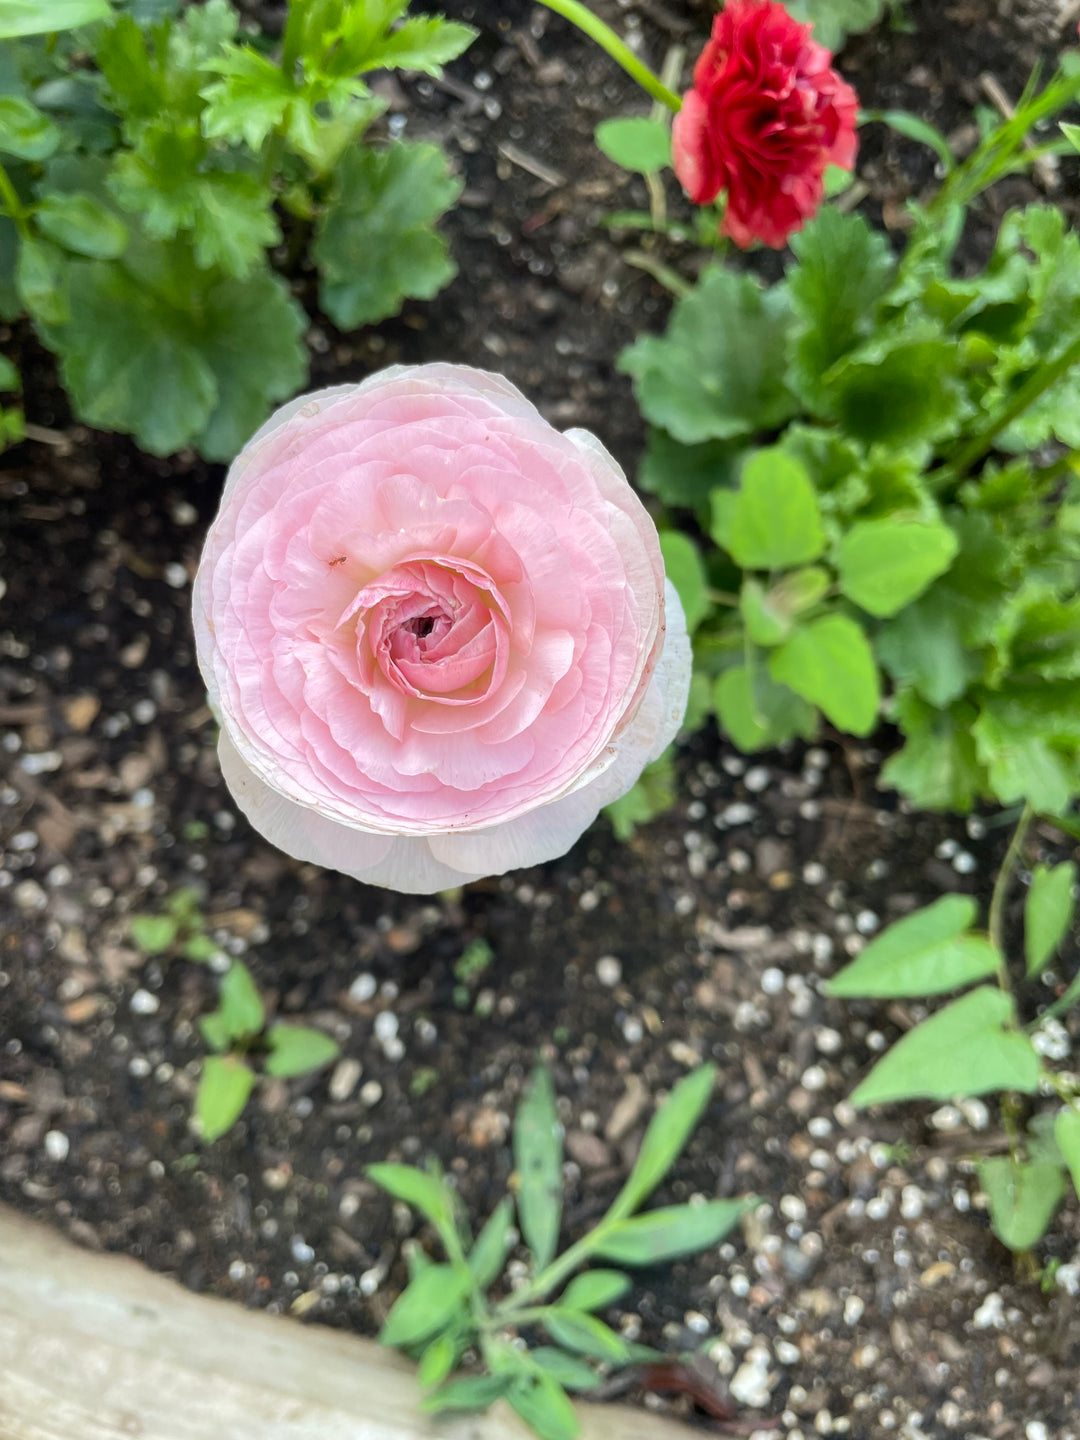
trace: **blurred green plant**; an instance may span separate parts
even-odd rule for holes
[[[280,1022],[267,1024],[264,1002],[247,967],[235,959],[221,980],[219,1007],[199,1020],[199,1029],[212,1053],[205,1059],[194,1103],[194,1116],[203,1139],[209,1144],[227,1132],[242,1114],[259,1075],[252,1061],[257,1061],[264,1076],[291,1078],[313,1073],[333,1062],[340,1054],[340,1046],[320,1029]]]
[[[597,1366],[620,1366],[663,1357],[618,1335],[596,1313],[620,1300],[633,1283],[620,1267],[651,1266],[719,1244],[754,1200],[716,1200],[637,1213],[674,1165],[710,1100],[716,1074],[712,1065],[698,1069],[675,1086],[650,1123],[631,1174],[603,1218],[567,1250],[557,1253],[562,1214],[563,1153],[553,1085],[547,1069],[537,1068],[515,1118],[513,1141],[517,1183],[515,1196],[502,1199],[473,1240],[456,1192],[439,1171],[386,1163],[369,1166],[366,1174],[395,1198],[415,1207],[435,1229],[447,1258],[437,1263],[419,1248],[410,1255],[410,1281],[389,1312],[379,1340],[418,1359],[420,1384],[430,1391],[421,1408],[430,1412],[481,1411],[502,1397],[543,1440],[574,1440],[580,1426],[567,1392],[588,1392],[601,1382]],[[520,1235],[529,1249],[532,1273],[514,1290],[503,1285],[500,1299],[488,1296]],[[483,1373],[454,1373],[468,1350],[481,1356]],[[520,1332],[544,1332],[551,1343],[524,1348]]]
[[[976,930],[977,904],[967,896],[949,895],[891,925],[829,982],[828,994],[849,999],[923,999],[962,990],[966,992],[912,1027],[874,1066],[850,1098],[859,1107],[920,1098],[942,1101],[998,1093],[1009,1152],[979,1159],[977,1176],[987,1198],[993,1231],[1012,1250],[1025,1253],[1043,1237],[1070,1181],[1080,1193],[1080,1085],[1075,1074],[1055,1071],[1046,1060],[1063,1058],[1071,1047],[1057,1017],[1080,997],[1080,974],[1065,986],[1056,980],[1051,969],[1075,915],[1077,866],[1071,861],[1033,866],[1025,902],[1023,955],[1011,956],[1003,930],[1007,896],[1022,860],[1033,812],[1030,806],[1024,808],[996,882],[985,931]],[[1037,983],[1057,989],[1057,997],[1026,1025],[1021,1018],[1021,1002]],[[1062,1103],[1056,1114],[1038,1111],[1024,1127],[1022,1097],[1041,1093],[1056,1093]]]
[[[189,887],[179,887],[167,898],[164,913],[135,913],[128,918],[128,929],[132,940],[146,955],[156,955],[177,951],[190,961],[207,962],[223,956],[223,952],[207,933],[206,921],[201,912],[198,892]]]
[[[461,189],[438,146],[398,141],[370,145],[365,134],[387,105],[363,79],[371,71],[398,68],[436,74],[472,41],[472,28],[428,15],[405,17],[408,0],[293,0],[279,48],[240,38],[238,10],[227,0],[183,7],[175,0],[6,0],[0,9],[0,248],[0,319],[28,314],[42,342],[57,355],[74,410],[88,424],[130,433],[154,455],[192,445],[210,460],[230,460],[278,402],[301,389],[307,376],[306,317],[285,279],[309,253],[319,276],[319,306],[334,324],[348,330],[397,313],[406,297],[431,298],[456,273],[444,240],[432,227]]]

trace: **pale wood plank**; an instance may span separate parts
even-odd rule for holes
[[[57,1234],[0,1207],[0,1440],[434,1440],[526,1440],[529,1433],[503,1405],[486,1416],[436,1423],[416,1411],[418,1392],[411,1364],[373,1343],[320,1327],[250,1312],[231,1302],[196,1295],[128,1258],[79,1250]],[[696,1432],[642,1411],[619,1406],[582,1406],[583,1440],[691,1440]]]

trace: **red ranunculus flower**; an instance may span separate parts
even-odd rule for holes
[[[851,169],[856,153],[855,122],[858,104],[855,92],[831,67],[831,53],[811,40],[811,26],[798,24],[775,0],[730,0],[714,22],[712,34],[695,67],[693,84],[674,123],[673,163],[676,174],[693,202],[705,205],[726,189],[727,205],[722,231],[744,248],[756,240],[780,249],[816,210],[823,197],[823,175],[828,163]]]

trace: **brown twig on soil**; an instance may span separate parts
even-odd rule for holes
[[[505,159],[551,187],[560,187],[567,184],[567,179],[562,173],[521,149],[511,142],[501,142],[497,145],[498,153]]]
[[[62,432],[32,423],[25,423],[23,428],[25,438],[31,441],[52,446],[62,453],[70,453],[73,447],[73,442],[70,436]]]
[[[1015,107],[995,76],[989,72],[983,72],[979,78],[980,88],[1005,121],[1011,121],[1015,116]],[[1048,191],[1057,190],[1059,182],[1056,160],[1052,156],[1044,155],[1033,161],[1032,169],[1041,187]],[[1023,143],[1024,149],[1033,149],[1034,145],[1029,136],[1025,136]]]

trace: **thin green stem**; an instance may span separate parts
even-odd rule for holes
[[[955,453],[947,463],[947,470],[951,480],[959,479],[979,460],[988,453],[997,437],[1080,360],[1080,334],[1057,358],[1043,365],[1032,373],[1016,393],[1010,403],[1000,412],[986,429],[974,436]]]
[[[682,99],[666,86],[652,71],[648,69],[610,27],[578,0],[540,0],[541,4],[569,21],[597,43],[654,99],[662,103],[675,113],[681,109]]]
[[[542,1299],[564,1283],[569,1276],[590,1257],[598,1239],[604,1233],[602,1224],[584,1236],[519,1289],[496,1306],[493,1313],[500,1322],[512,1317],[516,1323],[522,1311],[532,1307],[534,1302]]]
[[[692,286],[679,275],[673,268],[642,250],[625,251],[622,257],[625,263],[648,274],[677,298],[683,298],[691,293]]]
[[[0,197],[8,215],[15,225],[22,239],[29,240],[32,236],[28,215],[5,168],[0,163]]]
[[[988,924],[989,938],[997,953],[999,985],[1006,994],[1012,994],[1005,954],[1003,929],[1004,907],[1006,897],[1034,812],[1031,804],[1025,804],[1007,850],[996,880],[990,904]]]

